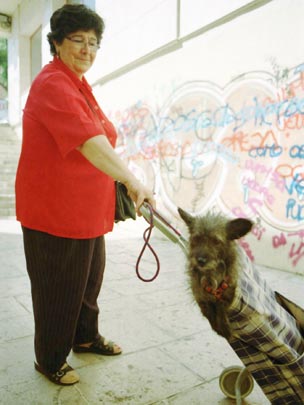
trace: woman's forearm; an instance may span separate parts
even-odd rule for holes
[[[98,169],[110,176],[114,179],[119,181],[125,184],[135,181],[135,177],[130,171],[125,163],[117,154],[113,148],[105,135],[98,135],[88,140],[83,144],[77,148],[80,153],[94,165]]]

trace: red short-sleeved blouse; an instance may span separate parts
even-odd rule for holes
[[[117,135],[113,126],[100,109],[86,80],[80,80],[65,64],[55,57],[53,61],[44,67],[33,83],[25,107],[23,117],[23,134],[22,149],[16,177],[16,216],[23,226],[63,237],[81,239],[92,238],[105,234],[113,229],[115,197],[114,182],[112,178],[95,168],[76,148],[90,138],[104,133],[114,147]]]

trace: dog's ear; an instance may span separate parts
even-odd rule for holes
[[[241,237],[246,235],[252,228],[253,224],[253,222],[247,219],[243,218],[238,218],[230,221],[226,224],[227,239],[229,240],[233,240],[241,238]]]
[[[180,216],[189,228],[193,227],[192,226],[194,221],[194,217],[190,214],[185,211],[179,207],[178,208],[178,212]]]

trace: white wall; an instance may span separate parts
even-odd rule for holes
[[[8,98],[9,105],[8,118],[9,123],[14,127],[21,138],[21,121],[22,109],[25,103],[31,83],[31,38],[40,27],[42,32],[41,53],[41,64],[43,65],[49,62],[52,58],[49,51],[49,47],[46,36],[49,31],[49,20],[53,11],[64,4],[64,0],[22,0],[12,15],[12,28],[11,33],[8,37]]]
[[[177,223],[176,207],[180,206],[193,212],[202,213],[209,209],[220,209],[228,214],[248,216],[256,222],[254,232],[246,240],[246,248],[259,264],[304,274],[304,146],[302,133],[304,124],[304,77],[302,73],[303,53],[296,38],[303,38],[304,28],[302,21],[304,3],[300,0],[275,0],[260,8],[236,18],[193,39],[182,43],[181,48],[152,61],[98,86],[97,81],[94,90],[101,104],[116,125],[120,135],[119,150],[142,179],[157,189],[161,208]],[[193,1],[195,15],[203,15],[206,3]],[[96,68],[110,64],[101,51]],[[115,24],[115,18],[107,24]]]

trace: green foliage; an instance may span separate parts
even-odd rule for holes
[[[4,38],[0,38],[0,83],[7,91],[8,72],[7,74],[8,69],[7,54],[7,40]]]

